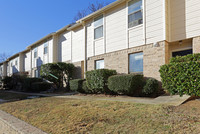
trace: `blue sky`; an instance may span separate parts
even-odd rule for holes
[[[29,45],[35,42],[50,33],[54,32],[63,27],[71,23],[74,17],[79,10],[84,9],[88,7],[89,3],[96,2],[96,0],[0,0],[0,53],[6,53],[12,55],[18,52],[22,51]],[[97,0],[100,2],[113,2],[116,0]]]

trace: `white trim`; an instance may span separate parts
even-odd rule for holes
[[[73,42],[72,31],[70,32],[71,34],[70,35],[71,41],[70,45],[71,44],[71,64],[72,62],[73,58],[72,60],[73,54],[72,53],[73,53],[72,49],[73,43],[72,45]]]
[[[163,40],[166,40],[166,0],[163,0]]]
[[[128,21],[128,2],[131,0],[128,0],[126,3],[126,33],[127,31],[126,36],[126,48],[129,48],[129,34]]]
[[[170,0],[168,0],[168,23],[169,29],[168,30],[169,38],[169,42],[171,42],[171,11],[170,7],[171,3]]]
[[[106,52],[106,15],[107,14],[103,13],[103,31],[104,43],[103,48],[104,46],[103,51],[104,49],[104,55]]]
[[[146,0],[142,0],[142,4],[143,8],[142,10],[143,20],[143,36],[144,44],[146,44]]]

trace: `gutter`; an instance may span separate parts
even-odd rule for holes
[[[31,45],[26,48],[29,49],[34,46],[46,39],[53,36],[55,33],[54,31],[53,33],[51,33],[37,41]]]
[[[118,0],[106,6],[99,10],[98,10],[95,12],[75,22],[78,23],[82,23],[82,22],[94,17],[95,16],[98,14],[102,13],[107,10],[115,6],[116,6],[121,3],[127,1],[125,0]]]

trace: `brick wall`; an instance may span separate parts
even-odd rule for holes
[[[129,58],[129,54],[133,53],[142,52],[143,52],[144,56],[143,60],[144,72],[143,72],[145,77],[152,77],[157,79],[160,80],[160,74],[159,72],[160,66],[164,64],[168,61],[169,57],[168,51],[167,47],[168,45],[165,41],[158,43],[155,47],[153,44],[145,45],[133,48],[123,50],[105,54],[88,58],[87,65],[87,71],[94,70],[95,66],[95,61],[100,59],[104,59],[104,65],[106,69],[114,69],[120,74],[127,74],[129,70],[129,62],[128,64]]]
[[[200,53],[200,36],[198,37],[193,38],[193,53]]]

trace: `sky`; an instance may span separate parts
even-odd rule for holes
[[[26,47],[32,44],[50,33],[54,32],[67,25],[73,22],[73,18],[77,13],[80,10],[87,8],[90,3],[95,3],[97,0],[0,0],[0,54],[5,53],[11,55],[22,51],[26,49]],[[110,3],[116,0],[98,0],[99,2],[103,2]]]

